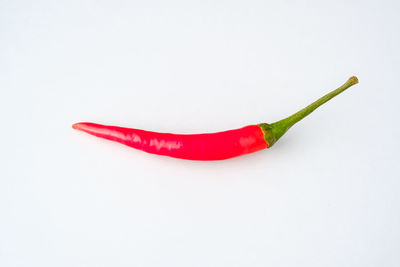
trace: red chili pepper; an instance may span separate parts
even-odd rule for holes
[[[347,82],[337,89],[327,94],[308,106],[289,117],[271,124],[263,123],[256,125],[251,125],[238,129],[214,133],[196,134],[179,134],[161,133],[129,128],[109,126],[86,122],[77,123],[72,126],[74,128],[102,138],[118,142],[137,149],[150,153],[191,160],[222,160],[250,153],[270,147],[293,125],[308,115],[321,105],[328,101],[348,88],[358,83],[358,79],[353,76]]]

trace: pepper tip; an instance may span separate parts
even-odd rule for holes
[[[79,124],[81,123],[74,123],[72,126],[73,129],[79,130],[80,129]]]

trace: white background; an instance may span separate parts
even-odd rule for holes
[[[399,1],[11,1],[1,0],[0,5],[0,86],[1,90],[0,266],[308,266],[400,266],[400,215],[399,120],[400,26]],[[282,119],[345,82],[351,75],[357,75],[361,82],[325,105],[290,130],[272,149],[221,162],[193,162],[152,155],[72,130],[71,123],[87,121],[166,132],[185,133],[213,132]]]

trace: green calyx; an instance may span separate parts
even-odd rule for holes
[[[350,87],[358,83],[358,78],[354,76],[346,80],[348,81],[335,90],[332,91],[301,110],[286,118],[271,124],[265,123],[258,124],[263,131],[265,140],[268,144],[268,147],[270,147],[278,140],[283,136],[285,132],[289,129],[296,123],[311,113],[320,106],[328,101],[337,95],[341,93]]]

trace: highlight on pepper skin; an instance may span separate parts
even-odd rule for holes
[[[193,134],[182,134],[162,133],[137,129],[103,125],[89,122],[82,122],[73,124],[71,128],[105,139],[121,143],[130,147],[150,153],[183,159],[204,161],[223,160],[255,152],[272,146],[283,136],[285,132],[298,122],[307,116],[320,106],[352,86],[358,83],[357,77],[353,76],[346,81],[343,85],[320,98],[311,104],[290,116],[284,119],[271,124],[265,123],[261,123],[257,125],[250,125],[237,129],[213,133]]]

